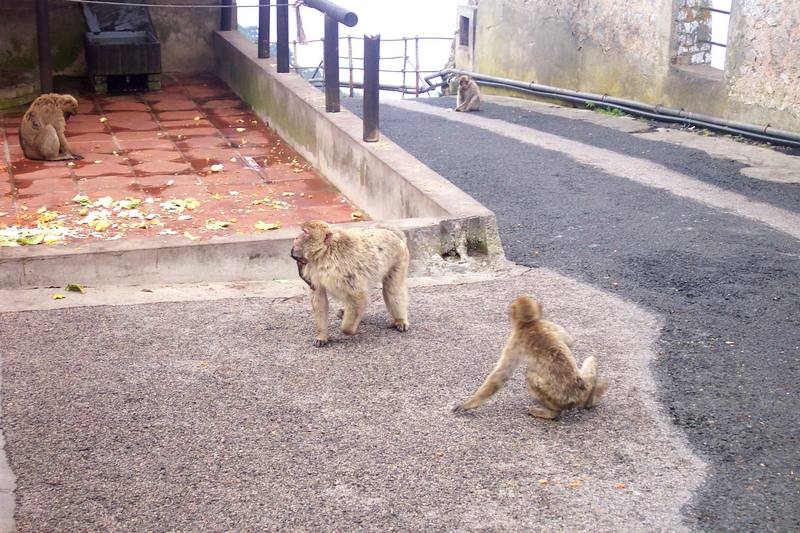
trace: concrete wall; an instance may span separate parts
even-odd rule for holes
[[[752,123],[768,123],[777,128],[800,131],[800,3],[796,0],[733,0],[725,72],[706,66],[708,47],[691,43],[691,37],[707,38],[707,16],[694,8],[708,4],[707,0],[596,0],[588,3],[571,0],[477,0],[477,4],[475,48],[473,56],[473,71],[560,87],[614,95]]]

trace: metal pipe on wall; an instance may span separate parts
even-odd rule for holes
[[[222,6],[220,23],[221,31],[233,31],[233,0],[222,0],[220,5]]]

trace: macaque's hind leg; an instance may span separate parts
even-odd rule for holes
[[[394,321],[394,325],[397,330],[403,332],[407,331],[409,326],[408,315],[408,297],[406,281],[407,271],[407,265],[397,265],[386,277],[383,281],[382,288],[384,301],[388,311]]]
[[[355,293],[346,299],[344,303],[345,304],[343,318],[341,326],[341,331],[347,335],[354,335],[362,319],[368,303],[368,293],[365,291]]]
[[[60,142],[55,128],[51,125],[46,125],[38,133],[35,138],[35,151],[39,151],[34,155],[37,155],[42,159],[51,161],[60,160],[71,159],[60,153]]]
[[[316,289],[311,291],[311,300],[312,312],[314,317],[316,334],[315,339],[315,346],[320,347],[324,346],[329,343],[328,332],[328,299],[326,290],[322,286]]]
[[[528,408],[528,413],[532,416],[545,419],[552,420],[556,420],[560,415],[560,411],[554,411],[544,407],[540,406],[532,406]]]
[[[597,403],[597,402],[603,395],[608,389],[608,382],[605,378],[600,378],[596,380],[595,385],[584,406],[587,409],[593,408]]]

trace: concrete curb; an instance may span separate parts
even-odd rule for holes
[[[374,221],[352,225],[387,225],[405,232],[412,256],[412,273],[428,273],[444,269],[469,270],[491,267],[505,260],[494,214],[388,139],[375,143],[361,142],[361,120],[346,109],[334,114],[325,113],[324,95],[294,73],[278,75],[273,64],[256,58],[256,46],[237,32],[217,32],[214,38],[220,77],[292,146]],[[171,239],[92,242],[76,248],[50,247],[0,248],[0,290],[56,286],[74,283],[96,286],[153,283],[181,283],[253,281],[296,277],[296,266],[287,255],[297,228],[286,228],[262,235],[227,237],[198,243]]]

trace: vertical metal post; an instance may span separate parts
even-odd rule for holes
[[[401,93],[401,98],[403,99],[405,98],[406,76],[406,72],[408,60],[407,45],[408,47],[407,38],[403,37],[404,46],[403,57],[404,63],[403,61],[402,84],[403,90]]]
[[[294,59],[294,65],[291,66],[297,71],[298,63],[297,44],[298,44],[296,39],[292,41],[292,56]]]
[[[259,0],[258,39],[258,58],[270,58],[270,0]]]
[[[36,13],[38,53],[40,76],[40,91],[43,93],[49,93],[53,92],[53,83],[52,60],[50,40],[49,18],[48,11],[48,0],[36,0]]]
[[[277,71],[280,73],[286,73],[290,71],[289,52],[289,27],[288,29],[289,17],[288,0],[277,0],[277,10],[276,14],[277,18]]]
[[[419,84],[420,80],[419,65],[419,37],[415,35],[415,98],[419,98]]]
[[[364,35],[364,70],[363,79],[364,83],[363,108],[363,141],[368,142],[377,142],[379,138],[379,94],[380,86],[379,82],[380,48],[380,34],[372,37]]]
[[[233,6],[233,0],[221,0],[221,31],[233,31],[233,8],[228,6]]]
[[[349,34],[347,38],[348,52],[349,78],[349,95],[351,98],[354,96],[353,83],[353,65],[352,42],[352,38]]]
[[[332,17],[326,14],[325,16],[324,39],[324,64],[326,107],[326,112],[340,112],[339,65],[339,52],[338,21]]]

